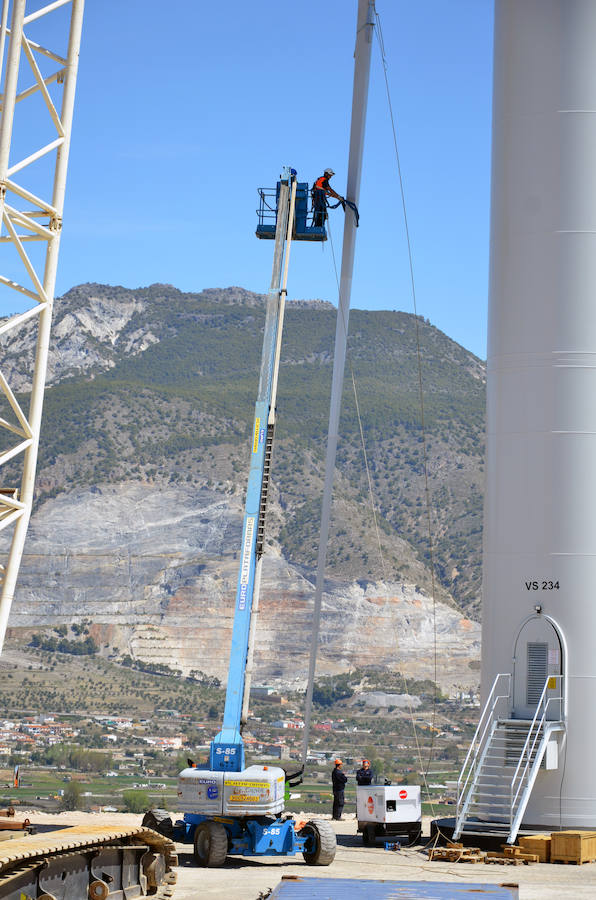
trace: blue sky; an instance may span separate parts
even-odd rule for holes
[[[258,292],[269,287],[272,244],[255,239],[257,187],[273,185],[283,164],[295,166],[301,179],[311,182],[327,165],[336,169],[335,189],[345,192],[351,104],[356,0],[318,0],[209,3],[186,0],[104,0],[86,5],[57,294],[81,282],[96,281],[133,287],[166,281],[185,291],[239,285]],[[486,356],[492,47],[492,0],[377,0],[384,36],[411,235],[419,313],[480,357]],[[413,310],[398,180],[379,47],[374,43],[352,308]],[[337,292],[330,245],[294,244],[289,279],[289,298],[322,298],[336,303]],[[343,213],[337,209],[330,220],[336,251],[340,255]]]

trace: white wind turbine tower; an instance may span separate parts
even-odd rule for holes
[[[458,818],[454,835],[500,828],[512,843],[520,829],[593,829],[596,825],[596,771],[593,760],[596,731],[596,602],[596,222],[596,4],[591,0],[497,0],[495,7],[491,239],[487,373],[487,477],[485,493],[482,670],[483,716],[460,780]]]

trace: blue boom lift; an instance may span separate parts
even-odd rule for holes
[[[294,818],[284,812],[285,783],[296,784],[301,772],[289,776],[281,767],[253,765],[246,768],[242,731],[247,719],[264,541],[265,519],[275,421],[277,384],[291,240],[326,240],[325,228],[307,225],[308,203],[308,185],[297,182],[295,169],[284,168],[275,192],[260,191],[261,204],[257,236],[275,239],[271,286],[268,294],[259,386],[251,435],[250,461],[227,688],[222,729],[211,743],[208,769],[191,766],[180,773],[178,780],[179,809],[184,813],[183,819],[173,824],[161,810],[151,810],[142,822],[177,840],[193,843],[197,864],[204,866],[222,866],[228,855],[265,856],[302,854],[307,864],[329,865],[336,855],[336,835],[329,822],[312,820],[297,830]],[[264,200],[272,194],[275,198],[275,207]]]

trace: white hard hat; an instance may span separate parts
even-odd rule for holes
[[[324,174],[327,175],[331,176],[335,175],[335,173],[333,169],[331,168],[327,168],[324,170]]]

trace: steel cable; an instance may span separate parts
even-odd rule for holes
[[[370,502],[377,542],[379,556],[384,584],[388,583],[386,564],[380,535],[374,489],[371,476],[360,410],[356,380],[351,358],[351,353],[348,346],[346,356],[350,371],[361,444],[367,479]],[[408,700],[408,710],[410,717],[413,738],[416,745],[416,753],[419,763],[427,797],[434,816],[434,811],[427,780],[432,760],[432,752],[435,732],[431,731],[431,750],[425,767],[422,756],[422,749],[418,738],[418,734],[413,707]],[[436,718],[436,685],[437,661],[436,606],[434,599],[434,580],[433,582],[433,614],[434,648],[434,690],[432,723],[434,729]],[[339,281],[331,227],[328,225],[333,264],[338,292],[339,295]],[[400,648],[399,631],[395,617],[392,616],[392,625],[394,630],[396,647]],[[405,694],[409,696],[407,677],[402,675]],[[418,343],[418,354],[420,349]],[[345,323],[342,321],[345,330]]]

